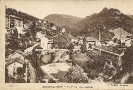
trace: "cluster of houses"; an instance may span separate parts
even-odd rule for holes
[[[66,45],[67,46],[71,43],[73,43],[75,51],[76,50],[80,50],[82,45],[84,45],[84,43],[87,50],[88,51],[94,51],[94,52],[98,51],[98,53],[111,58],[112,60],[112,55],[114,60],[120,60],[117,62],[120,66],[121,60],[120,62],[121,56],[121,54],[113,51],[108,51],[109,49],[109,47],[119,46],[121,44],[125,46],[126,47],[130,47],[132,43],[131,43],[133,39],[133,36],[130,35],[130,36],[127,35],[123,37],[117,38],[119,39],[121,43],[119,43],[117,39],[114,43],[114,41],[113,39],[108,41],[105,43],[101,42],[99,38],[99,40],[95,38],[91,37],[80,36],[74,37],[67,33],[65,28],[63,28],[59,31],[60,32],[55,34],[56,30],[57,32],[58,27],[52,23],[48,23],[47,20],[42,20],[35,17],[22,12],[16,10],[11,8],[7,8],[6,6],[6,17],[5,15],[6,20],[5,24],[6,34],[9,32],[12,32],[12,30],[15,26],[17,30],[17,32],[22,34],[26,33],[32,24],[33,25],[35,26],[36,30],[35,38],[36,38],[35,42],[40,43],[36,45],[40,45],[41,49],[41,50],[60,49],[67,49]],[[27,52],[32,52],[34,45],[33,47],[26,49],[25,52],[17,51],[9,55],[5,62],[6,70],[7,74],[7,78],[11,78],[11,77],[15,79],[14,82],[18,82],[16,81],[19,80],[23,82],[30,82],[30,76],[28,73],[28,72],[32,72],[28,69],[31,65],[28,59],[25,58],[26,51]],[[42,70],[46,71],[47,69],[44,67],[46,66],[41,66]],[[67,71],[69,67],[70,68],[67,64],[66,66],[68,66]],[[22,70],[22,72],[18,72],[21,70]],[[84,42],[85,39],[85,44]],[[65,65],[64,63],[63,65]],[[122,37],[122,34],[121,35]],[[60,70],[60,67],[59,68]],[[48,72],[49,74],[49,71]]]
[[[47,45],[48,43],[47,48],[49,47],[49,49],[53,41],[52,38],[53,36],[58,35],[54,33],[56,33],[59,31],[55,31],[59,28],[54,24],[52,23],[48,23],[48,21],[46,20],[39,19],[31,15],[21,12],[11,8],[8,8],[6,7],[5,23],[6,25],[5,24],[6,28],[5,26],[6,32],[6,34],[10,33],[12,30],[13,29],[15,28],[17,30],[18,34],[25,34],[30,28],[30,27],[34,25],[34,30],[35,28],[36,36],[35,34],[36,41],[41,41],[41,37],[42,39],[42,41],[44,41],[44,38],[46,42],[45,43],[47,43]],[[59,32],[58,34],[65,33],[66,32],[65,28],[62,28]],[[45,42],[41,42],[42,43],[44,43]],[[31,31],[33,31],[32,29]],[[48,35],[49,34],[51,35]],[[42,47],[42,44],[41,45]]]
[[[5,25],[6,23],[5,27],[7,31],[5,32],[12,30],[10,29],[14,27],[21,28],[21,33],[22,31],[23,30],[28,29],[30,26],[31,25],[34,23],[36,26],[37,27],[43,29],[41,28],[45,29],[45,27],[52,27],[49,25],[51,24],[46,21],[48,20],[45,20],[39,19],[33,16],[26,13],[21,12],[16,10],[12,8],[7,8],[6,6],[5,11],[6,11],[5,16]],[[56,26],[54,25],[53,24],[52,29],[56,30]]]

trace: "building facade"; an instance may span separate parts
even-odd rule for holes
[[[18,27],[23,29],[25,25],[29,24],[30,27],[30,24],[37,23],[37,26],[40,19],[37,18],[31,15],[18,11],[12,8],[7,8],[6,6],[5,12],[6,10],[5,15],[5,27],[7,31],[10,30],[12,29],[10,28]]]

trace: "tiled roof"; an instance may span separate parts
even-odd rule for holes
[[[18,50],[16,51],[8,57],[10,58],[12,57],[17,53],[24,57],[26,56],[22,51]]]
[[[7,66],[15,62],[17,62],[23,64],[24,64],[25,60],[27,61],[29,60],[25,59],[25,55],[26,56],[22,51],[17,50],[17,51],[10,55],[9,58],[8,57],[5,61],[6,66]]]
[[[94,48],[101,49],[101,50],[115,55],[119,55],[118,51],[114,51],[114,47],[110,46],[98,46]]]
[[[14,58],[15,59],[11,58],[9,58],[11,59],[7,61],[6,60],[5,65],[8,66],[13,63],[16,62],[21,63],[19,64],[24,64],[26,62],[24,60],[18,57]]]
[[[86,40],[89,41],[98,41],[96,38],[92,37],[86,37]]]

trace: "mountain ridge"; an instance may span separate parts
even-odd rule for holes
[[[100,29],[101,31],[102,40],[107,39],[105,38],[110,39],[112,39],[114,37],[114,33],[108,31],[111,29],[121,28],[125,30],[126,32],[131,33],[133,34],[133,19],[132,19],[128,16],[124,14],[118,10],[113,8],[107,9],[108,8],[104,8],[101,12],[93,14],[90,16],[88,16],[83,19],[78,23],[76,25],[77,27],[72,29],[71,31],[75,31],[73,32],[72,32],[74,35],[76,29],[78,34],[75,35],[84,35],[84,34],[88,36],[88,35],[93,37],[98,38],[98,33]]]
[[[50,23],[53,23],[57,25],[58,26],[62,27],[68,25],[66,26],[70,26],[74,25],[81,20],[83,19],[75,16],[62,14],[51,14],[47,16],[42,20],[46,20],[45,19]]]
[[[58,24],[59,26],[64,27],[66,28],[67,32],[71,33],[74,36],[79,36],[77,35],[83,36],[81,35],[91,36],[97,38],[98,38],[98,33],[100,29],[102,35],[101,35],[103,40],[106,39],[112,39],[114,37],[114,33],[108,31],[111,29],[121,28],[125,30],[126,32],[131,33],[133,34],[133,15],[126,15],[124,14],[120,11],[118,9],[112,8],[109,9],[105,7],[101,12],[92,14],[93,15],[87,16],[86,17],[76,21],[74,21],[75,17],[73,20],[70,21],[73,23],[69,23],[69,19],[66,24],[62,25]],[[62,20],[64,19],[59,19],[58,18],[59,22]]]

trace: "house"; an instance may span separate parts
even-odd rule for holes
[[[124,44],[128,36],[132,36],[132,35],[124,30],[125,29],[119,28],[115,28],[117,29],[113,29],[109,31],[115,34],[115,37],[114,35],[113,39],[116,38],[121,41],[122,44]]]
[[[20,28],[22,28],[18,30],[22,30],[17,32],[22,32],[23,28],[23,19],[14,15],[9,15],[7,16],[6,17],[6,24],[5,22],[6,26],[6,29],[10,30],[8,29],[15,27]]]
[[[56,30],[58,28],[54,25],[52,28],[51,26],[52,30]]]
[[[41,45],[40,45],[44,50],[47,49],[48,49],[48,38],[44,36],[46,35],[44,34],[42,34],[41,41]]]
[[[87,50],[90,49],[91,46],[92,48],[96,46],[100,46],[102,44],[99,42],[100,41],[92,37],[85,37],[86,41],[86,44]],[[81,44],[82,46],[83,42],[84,37],[80,36],[78,36],[79,44]]]
[[[37,18],[28,14],[18,11],[12,8],[7,8],[6,6],[5,11],[6,11],[5,14],[5,27],[8,32],[9,30],[10,32],[11,28],[16,27],[20,29],[18,30],[22,30],[19,32],[23,32],[22,31],[26,26],[29,26],[25,24],[29,24],[34,22],[38,22],[40,19]],[[40,26],[40,23],[39,24]]]
[[[108,46],[114,46],[118,45],[116,42],[115,44],[113,40],[109,40],[105,42],[107,43],[103,45]]]
[[[10,30],[9,29],[14,27],[14,26],[22,28],[23,26],[23,18],[22,18],[17,15],[17,11],[15,9],[7,8],[6,9],[6,17],[5,15],[6,21],[5,19],[6,23],[5,21],[6,26],[5,24],[6,28],[6,29]]]
[[[22,51],[18,50],[16,51],[12,54],[8,56],[9,57],[5,59],[7,60],[11,58],[19,57],[21,57],[19,58],[24,59],[25,55],[26,56]]]
[[[22,59],[18,58],[13,58],[15,59],[10,59],[10,61],[6,62],[6,66],[8,70],[8,74],[12,77],[16,76],[13,74],[17,74],[17,68],[21,67],[22,69],[23,67],[24,62],[25,63]]]
[[[93,44],[91,45],[96,46],[97,43],[96,43],[98,40],[92,37],[86,37],[87,46],[89,44]]]
[[[130,47],[131,45],[131,39],[129,39],[125,41],[125,45],[126,47]]]
[[[83,43],[83,38],[85,38],[81,36],[77,36],[79,44],[82,45]]]
[[[40,31],[36,33],[36,38],[38,42],[40,40],[42,36],[42,32]]]
[[[43,27],[43,21],[40,19],[38,19],[35,23],[36,27],[41,28]]]
[[[49,38],[51,39],[48,39],[48,46],[47,44],[48,49],[52,49],[53,43],[53,38]]]
[[[61,33],[66,33],[66,29],[64,28],[63,27]]]
[[[10,77],[14,77],[14,79],[16,75],[14,74],[17,74],[17,69],[19,68],[23,68],[24,64],[28,64],[29,61],[23,57],[25,57],[26,56],[22,53],[24,52],[22,52],[18,50],[18,51],[15,52],[8,57],[5,62],[5,66],[8,70],[8,74]],[[27,74],[27,70],[24,71],[25,75],[27,75],[26,72]]]

